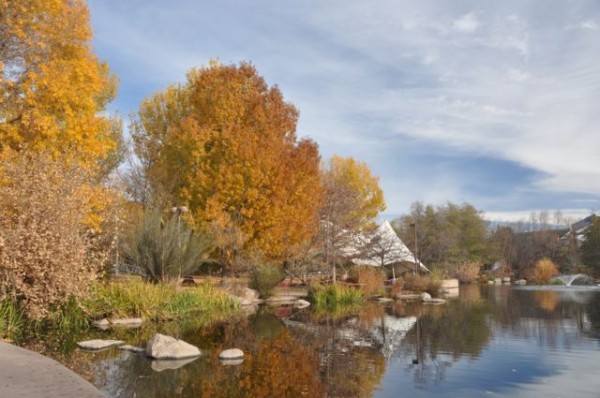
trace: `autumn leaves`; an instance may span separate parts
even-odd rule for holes
[[[152,199],[159,202],[147,204],[164,206],[170,203],[184,203],[192,209],[193,219],[197,227],[212,226],[219,240],[229,242],[223,236],[235,228],[243,238],[234,242],[237,247],[221,247],[221,252],[228,254],[222,260],[235,261],[232,252],[246,251],[257,252],[268,259],[282,260],[295,255],[300,248],[318,234],[322,221],[339,223],[341,228],[361,228],[373,220],[381,209],[385,208],[382,192],[367,166],[350,158],[335,157],[328,163],[322,166],[317,144],[309,139],[298,139],[296,135],[298,112],[294,106],[286,102],[278,88],[268,86],[252,65],[245,63],[238,65],[222,65],[213,62],[207,67],[191,70],[185,84],[170,87],[143,102],[132,127],[136,153],[144,168],[143,173],[156,195]]]
[[[73,157],[81,166],[97,168],[109,165],[105,162],[120,144],[120,123],[100,114],[116,94],[117,80],[110,72],[107,65],[99,61],[92,52],[89,44],[92,34],[89,25],[88,9],[83,1],[45,0],[1,0],[0,5],[0,130],[0,149],[44,151],[60,158]]]
[[[278,262],[301,254],[309,242],[319,242],[324,225],[336,225],[338,231],[364,228],[385,207],[382,192],[367,166],[350,158],[335,157],[329,162],[322,162],[317,143],[309,139],[296,137],[298,110],[286,101],[277,87],[268,85],[251,64],[227,65],[212,62],[207,66],[189,71],[186,82],[171,86],[142,102],[138,112],[133,116],[130,131],[139,168],[134,170],[139,178],[127,187],[128,199],[142,203],[147,207],[163,209],[184,205],[191,209],[185,220],[197,231],[209,232],[215,243],[214,257],[230,266],[240,254],[250,254]],[[117,79],[92,52],[88,10],[83,0],[0,0],[0,154],[6,163],[16,153],[41,154],[59,162],[72,163],[94,177],[82,189],[89,192],[90,202],[106,202],[105,180],[123,158],[122,122],[105,114],[106,105],[116,96]],[[100,232],[102,205],[85,217],[93,220],[91,227]]]

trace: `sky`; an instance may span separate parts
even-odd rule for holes
[[[532,211],[560,211],[574,220],[600,208],[600,3],[596,0],[506,0],[502,1],[314,0],[295,1],[239,0],[200,1],[190,0],[88,0],[94,32],[94,51],[120,79],[120,91],[110,110],[127,119],[143,99],[173,84],[184,82],[187,70],[207,65],[212,58],[226,64],[250,61],[270,85],[278,85],[286,99],[300,110],[297,136],[315,139],[325,160],[335,154],[366,162],[385,192],[388,219],[408,212],[415,200],[438,206],[448,202],[471,203],[491,220],[508,221],[526,219]]]

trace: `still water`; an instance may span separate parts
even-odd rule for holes
[[[334,319],[288,308],[264,309],[229,323],[200,328],[177,325],[163,325],[161,332],[169,333],[201,348],[204,355],[188,363],[150,361],[143,356],[115,349],[94,353],[73,349],[54,356],[84,376],[110,397],[493,397],[600,397],[600,291],[594,288],[483,286],[461,286],[459,296],[440,307],[414,303],[368,304],[357,316]],[[119,338],[129,343],[142,345],[156,331],[140,330],[98,332],[90,337]],[[246,354],[242,365],[224,365],[217,359],[221,349],[240,347]]]

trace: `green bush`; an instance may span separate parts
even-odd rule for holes
[[[268,265],[264,266],[257,266],[253,267],[250,273],[250,287],[258,291],[259,295],[262,297],[268,297],[272,292],[276,285],[280,283],[284,279],[285,275],[280,267],[273,265]]]

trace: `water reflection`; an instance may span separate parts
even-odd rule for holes
[[[307,310],[261,308],[258,312],[231,322],[199,328],[192,321],[186,325],[168,324],[138,330],[95,332],[86,337],[119,338],[135,345],[143,345],[157,330],[183,339],[201,348],[204,355],[188,363],[155,363],[140,355],[115,349],[93,354],[72,348],[73,342],[81,336],[57,336],[30,342],[82,374],[112,397],[395,397],[399,395],[422,396],[541,396],[593,396],[600,388],[600,380],[592,372],[600,358],[600,297],[597,290],[588,288],[517,288],[509,286],[474,286],[461,286],[459,296],[443,306],[425,306],[418,303],[395,302],[387,305],[372,303],[355,316],[333,318],[313,315]],[[240,347],[246,354],[241,365],[225,365],[217,359],[221,349]]]

